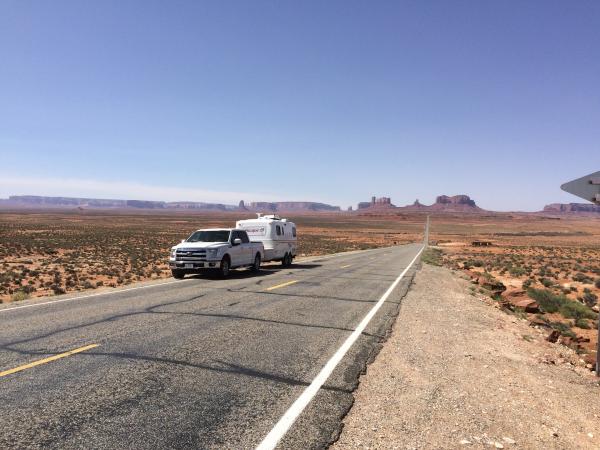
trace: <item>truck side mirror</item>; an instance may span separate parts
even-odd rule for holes
[[[242,241],[240,238],[236,238],[235,240],[234,238],[233,245],[239,245],[243,242]]]

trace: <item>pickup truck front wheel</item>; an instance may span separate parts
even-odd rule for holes
[[[173,278],[178,279],[183,279],[185,275],[184,271],[175,269],[171,271],[172,273]]]
[[[224,257],[221,262],[220,265],[219,269],[221,277],[225,278],[229,276],[230,270],[230,261],[228,257]]]

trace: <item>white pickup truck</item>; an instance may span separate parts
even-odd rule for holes
[[[195,231],[186,239],[171,249],[169,260],[169,266],[174,278],[181,279],[188,273],[198,273],[205,270],[218,270],[222,277],[228,277],[231,268],[248,267],[254,271],[259,271],[264,255],[264,248],[261,242],[251,242],[246,231],[239,229],[219,228],[221,229],[203,229]]]

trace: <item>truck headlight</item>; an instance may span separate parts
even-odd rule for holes
[[[176,249],[171,249],[170,253],[170,257],[171,259],[175,259],[176,257]]]
[[[217,257],[218,253],[218,249],[208,249],[207,254],[207,256],[213,258]]]

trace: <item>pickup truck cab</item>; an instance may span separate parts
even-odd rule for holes
[[[197,273],[207,270],[218,270],[222,277],[227,277],[231,269],[243,267],[248,267],[254,271],[259,271],[264,255],[263,243],[251,242],[246,231],[239,229],[221,228],[217,229],[201,229],[194,232],[179,244],[171,248],[169,264],[173,277],[181,280],[186,274]]]

